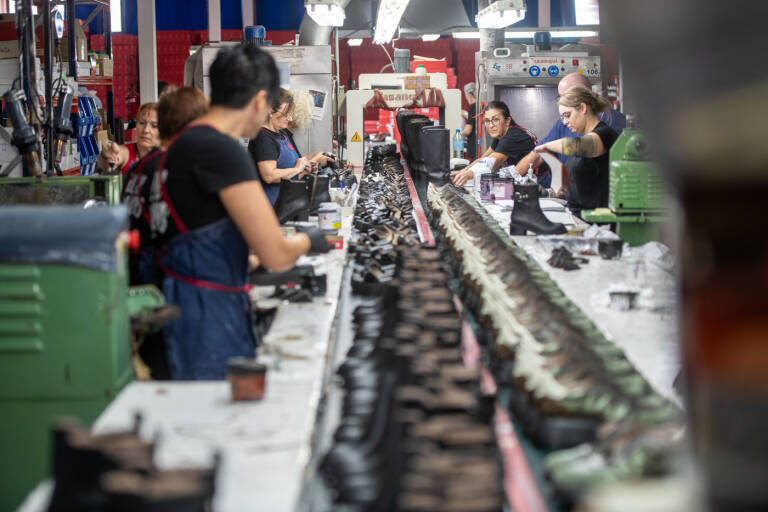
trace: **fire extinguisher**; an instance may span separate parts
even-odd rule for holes
[[[135,85],[132,84],[126,97],[126,119],[135,119],[139,107],[140,97],[136,90]]]

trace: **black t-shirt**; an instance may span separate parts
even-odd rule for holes
[[[254,139],[251,139],[248,146],[248,150],[255,165],[259,162],[272,160],[277,161],[280,154],[280,147],[279,142],[280,134],[264,128],[262,128]]]
[[[270,130],[266,128],[262,128],[256,138],[249,140],[248,150],[255,164],[259,162],[272,160],[277,161],[280,154],[280,146],[279,141],[281,137],[288,137],[291,143],[296,150],[297,154],[301,155],[293,139],[293,134],[288,130],[282,130],[278,133]]]
[[[472,127],[472,131],[467,137],[467,152],[470,161],[476,159],[477,148],[476,127],[476,103],[469,104],[467,123]]]
[[[183,133],[169,148],[164,171],[156,172],[150,197],[151,207],[152,227],[162,244],[178,233],[177,227],[162,199],[158,180],[163,179],[169,198],[182,222],[191,230],[208,225],[229,216],[217,193],[222,189],[240,182],[258,180],[256,169],[249,155],[236,140],[208,126],[195,126]]]
[[[519,127],[512,125],[501,139],[493,139],[491,147],[495,152],[507,155],[507,159],[504,165],[516,165],[520,160],[534,149],[535,145],[533,138],[526,131]],[[522,175],[528,170],[519,170]]]
[[[601,121],[590,133],[596,133],[602,141],[607,153],[595,158],[577,157],[571,156],[566,160],[571,184],[567,194],[568,206],[575,214],[580,215],[582,209],[590,209],[608,206],[609,182],[609,150],[618,137],[618,133]]]

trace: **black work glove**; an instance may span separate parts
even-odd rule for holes
[[[324,233],[316,227],[312,226],[297,226],[296,228],[298,232],[306,234],[310,241],[310,247],[309,254],[322,254],[330,252],[331,246],[327,240]]]

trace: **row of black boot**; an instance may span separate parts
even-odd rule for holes
[[[442,125],[436,125],[425,116],[409,110],[402,110],[397,113],[396,120],[401,139],[401,150],[410,170],[416,173],[421,173],[432,181],[441,184],[447,182],[450,169],[450,132]]]
[[[491,422],[495,397],[480,392],[478,371],[464,368],[461,351],[461,321],[446,283],[448,275],[437,251],[429,248],[400,246],[396,251],[396,279],[384,287],[383,293],[354,311],[355,340],[338,372],[345,391],[341,421],[335,433],[333,445],[321,463],[321,472],[332,491],[335,506],[344,506],[346,510],[422,512],[433,511],[499,511],[503,509],[502,467]]]
[[[500,511],[503,505],[501,464],[491,423],[495,399],[480,392],[477,371],[464,368],[461,353],[461,321],[448,286],[449,275],[438,251],[420,246],[407,187],[395,146],[380,146],[369,151],[356,214],[354,235],[350,250],[355,260],[356,292],[375,297],[354,311],[355,339],[338,371],[345,392],[341,420],[334,436],[334,443],[319,467],[334,498],[334,509],[369,511]]]
[[[176,512],[210,512],[215,489],[215,481],[220,458],[216,456],[212,468],[163,471],[155,466],[153,458],[155,448],[154,443],[142,440],[138,434],[142,418],[137,415],[133,430],[100,435],[94,435],[75,420],[60,420],[53,430],[53,475],[55,484],[48,512]]]
[[[368,153],[360,186],[354,221],[353,242],[350,246],[350,253],[354,257],[352,283],[353,291],[360,294],[378,294],[383,283],[389,282],[394,277],[395,263],[395,248],[400,245],[417,245],[419,241],[413,214],[413,207],[403,169],[394,145],[385,145],[372,148]]]

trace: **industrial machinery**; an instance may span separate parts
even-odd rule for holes
[[[499,100],[507,104],[513,117],[517,123],[534,133],[538,139],[544,138],[558,119],[557,99],[558,95],[557,86],[563,76],[575,72],[580,73],[587,77],[592,85],[601,87],[604,75],[603,61],[598,48],[579,44],[569,44],[558,50],[539,50],[533,46],[515,45],[505,48],[498,48],[491,52],[479,52],[475,55],[478,95],[478,114],[488,101]],[[489,142],[478,136],[478,143],[481,147],[481,152],[486,150]],[[482,125],[478,120],[476,128],[478,134],[483,134]]]
[[[38,182],[31,178],[0,178],[0,205],[21,204],[67,204],[72,205],[83,204],[91,200],[112,205],[119,205],[122,185],[122,175],[117,175],[50,177]]]
[[[312,119],[308,127],[303,130],[297,130],[293,133],[294,139],[301,153],[305,155],[332,149],[333,124],[332,120],[331,101],[333,89],[331,67],[331,45],[318,46],[261,46],[260,48],[273,56],[279,68],[281,86],[287,89],[306,91],[313,96],[315,103]],[[231,47],[239,43],[225,42],[210,44],[201,48],[188,58],[185,68],[185,85],[197,86],[210,98],[209,69],[220,49]]]
[[[50,426],[55,417],[65,415],[78,417],[85,422],[91,423],[133,377],[131,364],[126,238],[127,212],[124,206],[85,209],[75,206],[5,206],[0,209],[0,418],[0,445],[5,467],[0,483],[0,510],[14,510],[27,492],[50,472]]]
[[[617,233],[623,240],[631,245],[641,245],[652,240],[659,240],[663,223],[669,219],[665,216],[666,208],[667,192],[664,180],[654,164],[648,160],[648,147],[643,133],[635,129],[633,119],[629,115],[627,127],[622,133],[611,148],[609,154],[610,165],[609,200],[609,207],[583,211],[582,216],[587,222],[606,223],[615,223]]]
[[[440,109],[440,123],[452,133],[462,128],[461,107],[462,93],[458,89],[447,89],[447,78],[445,73],[431,73],[420,75],[409,73],[384,73],[382,74],[360,74],[359,79],[359,89],[347,91],[345,99],[347,120],[346,139],[348,163],[358,168],[362,168],[365,154],[364,131],[364,110],[377,89],[381,89],[381,97],[390,108],[400,108],[412,103],[418,81],[422,82],[427,97],[430,89],[436,89],[441,92],[444,104]],[[450,142],[444,150],[450,153]]]

